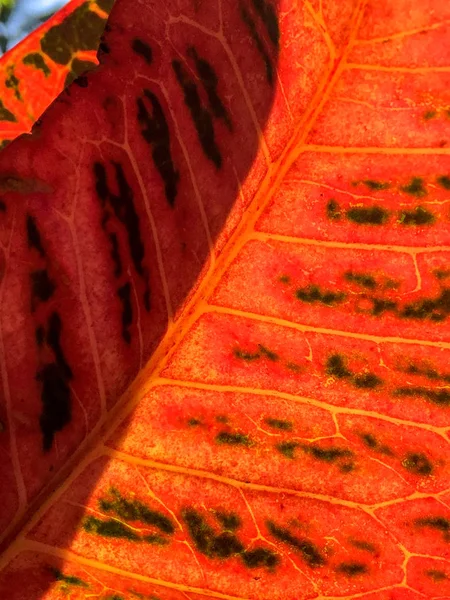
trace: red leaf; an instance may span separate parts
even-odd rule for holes
[[[13,142],[0,158],[2,260],[0,348],[4,431],[1,435],[5,544],[0,581],[0,595],[17,600],[97,597],[102,600],[227,598],[281,600],[337,596],[379,600],[412,600],[450,595],[450,521],[448,449],[450,272],[447,254],[449,172],[447,157],[448,102],[446,88],[449,9],[437,0],[401,0],[394,5],[370,0],[323,0],[301,3],[246,0],[240,3],[173,2],[117,0],[109,21],[99,68],[74,84],[52,105],[32,134]]]

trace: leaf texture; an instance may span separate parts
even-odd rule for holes
[[[32,126],[63,89],[77,77],[94,68],[98,63],[96,54],[108,15],[112,6],[112,0],[72,0],[20,43],[0,58],[0,71],[3,75],[0,79],[0,148],[4,147],[11,141],[21,134],[30,132]]]
[[[287,600],[329,597],[402,600],[450,596],[450,519],[448,437],[450,407],[448,209],[450,173],[446,135],[449,125],[447,89],[450,8],[437,0],[386,2],[355,0],[205,2],[192,0],[116,2],[109,19],[99,68],[68,88],[49,109],[30,135],[13,142],[0,157],[2,241],[1,321],[2,455],[4,553],[0,565],[0,595],[14,600],[98,597],[102,600],[209,598]]]

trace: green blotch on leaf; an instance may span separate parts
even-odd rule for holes
[[[386,223],[389,217],[389,211],[378,206],[371,206],[369,207],[354,207],[347,210],[347,218],[354,223],[361,225],[382,225]]]
[[[105,512],[114,514],[121,519],[128,521],[140,521],[148,525],[156,526],[161,531],[168,534],[174,534],[175,528],[171,520],[161,512],[153,510],[138,500],[129,500],[123,497],[118,490],[113,488],[109,491],[113,499],[100,499],[99,504],[100,508]]]
[[[252,353],[238,348],[233,350],[233,353],[236,358],[247,361],[253,361],[258,359],[261,358],[261,354],[257,352],[253,353]]]
[[[240,517],[236,514],[231,512],[225,512],[217,511],[215,514],[216,518],[226,530],[234,531],[241,526],[241,521]]]
[[[316,459],[322,461],[331,463],[335,462],[341,458],[353,456],[352,452],[346,449],[336,448],[322,448],[318,446],[302,446],[302,450],[306,453],[312,455]]]
[[[342,292],[322,291],[317,285],[309,285],[308,287],[302,288],[296,290],[295,295],[297,299],[303,302],[313,304],[318,302],[327,306],[333,306],[342,302],[346,299],[346,295]]]
[[[105,521],[89,515],[83,522],[83,528],[87,533],[96,534],[103,537],[114,538],[121,538],[139,542],[141,541],[141,536],[139,535],[128,526],[120,522],[113,519],[105,520]]]
[[[445,189],[450,190],[450,176],[438,176],[436,182]]]
[[[17,119],[13,113],[6,108],[1,100],[0,101],[0,121],[17,122]]]
[[[287,275],[283,275],[279,277],[279,280],[280,282],[285,284],[289,284],[291,280],[290,276]]]
[[[373,544],[364,540],[352,539],[351,538],[350,542],[353,546],[361,550],[371,553],[375,553],[377,550],[376,546]]]
[[[408,194],[419,198],[423,197],[428,194],[425,188],[423,179],[418,177],[414,177],[409,184],[400,188],[404,192]]]
[[[430,120],[436,117],[437,115],[437,111],[433,110],[429,110],[424,113],[423,118],[426,120]]]
[[[338,203],[335,199],[330,199],[328,203],[327,204],[326,211],[328,219],[333,220],[340,220],[342,217],[342,212]]]
[[[405,397],[409,397],[420,396],[433,403],[439,406],[450,406],[450,392],[446,389],[430,389],[418,386],[416,387],[405,387],[397,388],[394,392],[394,396]]]
[[[375,289],[376,285],[375,279],[370,275],[349,271],[344,274],[345,279],[350,282],[355,283],[365,288],[370,289]]]
[[[422,207],[418,205],[414,210],[410,211],[405,210],[399,213],[399,217],[398,220],[401,225],[407,226],[411,226],[432,225],[436,219],[433,213]]]
[[[279,359],[279,355],[274,352],[270,350],[264,346],[258,343],[258,347],[261,354],[270,360],[274,362],[278,361]]]
[[[364,574],[368,573],[368,568],[365,564],[356,562],[343,562],[337,566],[336,571],[341,573],[349,577],[353,577]]]
[[[253,445],[253,444],[248,436],[244,434],[236,433],[224,432],[220,432],[215,438],[217,443],[222,444],[237,446],[241,445],[245,446],[249,446]]]
[[[265,421],[266,424],[275,429],[287,431],[291,431],[293,427],[293,426],[292,422],[273,418],[266,418]]]
[[[347,369],[345,365],[345,361],[343,357],[339,354],[335,354],[330,356],[327,360],[326,367],[326,373],[331,376],[335,377],[339,379],[347,378],[352,376],[352,372]]]
[[[50,569],[56,580],[67,584],[79,587],[90,587],[87,583],[78,577],[71,575],[67,575],[63,573],[58,569],[53,567]]]
[[[298,551],[301,555],[304,561],[312,568],[317,568],[326,564],[326,561],[318,549],[310,540],[296,537],[287,529],[280,526],[269,520],[266,524],[269,531],[276,539],[288,545]]]
[[[285,457],[290,459],[294,459],[295,457],[295,451],[299,444],[295,442],[283,442],[276,445],[276,449]]]
[[[44,74],[46,78],[52,73],[41,54],[36,52],[37,53],[32,53],[28,54],[24,57],[22,61],[25,65],[34,67],[39,70],[41,70]]]
[[[5,80],[5,86],[10,89],[12,89],[17,100],[22,101],[21,93],[19,89],[20,81],[16,76],[14,70],[14,66],[8,66],[7,69],[7,77]]]
[[[271,570],[279,564],[280,560],[277,554],[270,550],[265,548],[255,548],[255,549],[243,552],[242,559],[245,565],[246,566],[251,569],[262,567],[266,567]]]
[[[111,11],[114,4],[115,0],[96,0],[96,4],[104,11],[108,13]]]
[[[450,520],[444,517],[438,516],[433,516],[431,517],[427,517],[415,519],[414,524],[418,527],[425,527],[434,529],[442,533],[445,541],[450,541]]]
[[[41,48],[43,52],[59,65],[66,65],[71,61],[73,54],[80,50],[97,50],[101,36],[104,30],[106,21],[96,13],[90,9],[90,4],[85,2],[66,17],[61,23],[50,28],[41,39]]]
[[[366,180],[363,180],[363,183],[370,189],[374,191],[378,191],[388,189],[391,185],[387,182],[383,182],[375,180],[371,180],[370,179]]]
[[[382,379],[376,375],[372,373],[366,373],[362,374],[357,374],[352,378],[352,382],[355,387],[362,389],[374,389],[381,386],[383,383]]]
[[[433,467],[431,463],[428,459],[425,454],[418,452],[409,452],[406,456],[402,462],[402,466],[409,471],[415,474],[423,476],[427,476],[431,475],[433,471]]]
[[[199,419],[195,418],[190,418],[188,421],[188,425],[192,427],[202,425],[202,423]]]

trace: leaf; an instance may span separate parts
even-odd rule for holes
[[[99,598],[103,600],[224,598],[285,600],[331,596],[404,600],[449,596],[450,521],[448,447],[449,406],[449,305],[447,94],[449,8],[434,0],[383,2],[356,0],[269,4],[269,0],[222,3],[118,0],[111,14],[99,69],[67,88],[32,132],[11,144],[0,156],[2,258],[0,354],[3,391],[2,525],[5,531],[0,594],[11,599]]]
[[[96,51],[113,2],[106,0],[72,0],[20,43],[0,58],[0,69],[4,76],[0,80],[0,149],[22,133],[29,133],[32,126],[61,91],[76,78],[97,65]]]

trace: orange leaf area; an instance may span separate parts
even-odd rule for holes
[[[226,600],[444,600],[450,598],[450,266],[449,61],[450,5],[439,0],[337,0],[210,2],[200,0],[146,1],[117,0],[107,27],[98,69],[74,84],[48,110],[32,135],[12,143],[0,157],[1,268],[0,373],[2,377],[0,451],[5,550],[0,560],[0,596],[13,600],[184,600],[220,598]]]
[[[72,0],[31,34],[0,58],[0,70],[3,75],[0,79],[0,149],[22,133],[29,133],[32,126],[53,101],[72,80],[98,65],[97,50],[112,2],[108,0]]]

